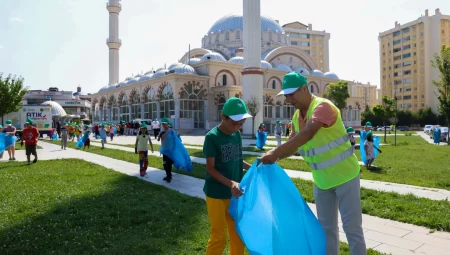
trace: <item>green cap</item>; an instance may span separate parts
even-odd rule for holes
[[[368,136],[366,137],[373,136],[373,133],[372,132],[368,132],[367,135]]]
[[[3,128],[2,124],[1,126],[0,124],[0,128]]]
[[[264,123],[260,123],[260,126],[265,126],[265,124]]]
[[[32,119],[28,118],[26,121],[26,123],[33,124],[33,123]]]
[[[365,125],[367,127],[372,127],[372,123],[369,121],[367,121]]]
[[[161,118],[160,123],[163,124],[167,124],[171,126],[172,126],[171,121],[170,123],[169,119],[165,118]]]
[[[89,128],[89,125],[85,125],[85,128]]]
[[[68,123],[66,122],[64,122],[64,125],[68,125]]]
[[[147,128],[147,124],[145,123],[143,123],[139,126],[142,128],[148,129]]]
[[[349,127],[345,130],[347,130],[347,133],[349,133],[353,134],[354,133],[354,129],[351,127]]]
[[[101,124],[101,127],[105,127],[105,125],[103,124]]]
[[[276,123],[279,124],[280,122],[280,120],[277,120]]]
[[[284,95],[286,95],[294,93],[295,91],[303,86],[307,86],[308,82],[306,77],[296,72],[292,72],[287,74],[286,74],[283,79],[282,86],[282,90],[281,92],[277,94],[277,96]]]
[[[5,123],[8,125],[12,124],[12,121],[11,120],[7,120]]]
[[[229,117],[234,121],[238,121],[252,117],[248,112],[247,107],[245,103],[242,99],[236,97],[232,97],[227,100],[224,105],[222,111],[223,114]]]

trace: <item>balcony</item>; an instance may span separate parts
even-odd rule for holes
[[[106,4],[107,7],[120,7],[121,9],[121,5],[119,2],[117,5],[111,4],[108,2]]]
[[[107,38],[106,41],[106,43],[117,43],[121,44],[121,39]]]
[[[117,14],[121,11],[122,7],[121,9],[121,5],[120,3],[114,4],[112,4],[108,2],[109,3],[106,3],[107,10],[111,13],[117,13]]]

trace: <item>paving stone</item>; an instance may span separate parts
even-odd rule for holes
[[[418,248],[424,244],[423,242],[420,242],[409,240],[399,237],[394,236],[379,232],[373,231],[368,231],[364,233],[364,236],[369,239],[385,244],[391,245],[400,248],[408,250],[414,250]]]

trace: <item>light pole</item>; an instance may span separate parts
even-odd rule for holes
[[[397,129],[396,125],[398,120],[397,119],[397,100],[396,93],[394,94],[395,106],[395,114],[394,129],[394,146],[396,146],[396,127]]]

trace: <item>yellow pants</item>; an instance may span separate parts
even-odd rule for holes
[[[206,252],[207,255],[222,255],[225,248],[227,244],[227,235],[226,231],[228,225],[228,233],[230,237],[230,255],[244,255],[244,245],[237,233],[235,228],[234,221],[228,213],[228,208],[230,203],[230,199],[217,199],[206,197],[207,208],[208,210],[208,215],[211,227],[210,235]]]

